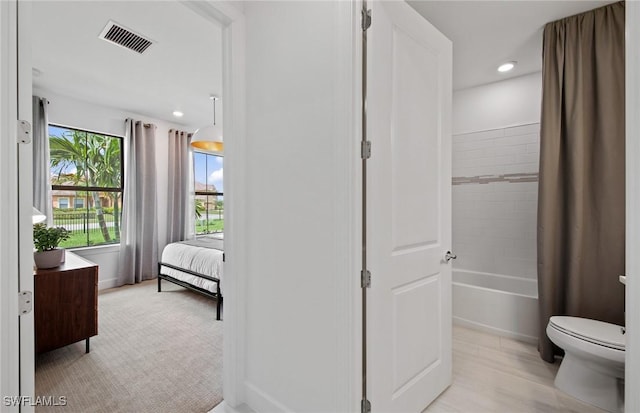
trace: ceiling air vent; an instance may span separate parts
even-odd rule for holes
[[[117,45],[141,54],[150,47],[153,43],[152,41],[137,34],[130,30],[125,28],[117,23],[109,21],[99,36],[102,39]]]

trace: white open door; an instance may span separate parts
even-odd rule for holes
[[[0,189],[4,197],[0,205],[0,258],[2,265],[0,272],[0,394],[3,398],[0,411],[5,412],[19,412],[20,404],[16,400],[20,395],[19,332],[18,298],[19,284],[19,250],[18,246],[19,228],[17,220],[19,195],[17,174],[18,168],[17,119],[18,113],[16,105],[17,97],[17,74],[16,70],[17,40],[17,8],[15,2],[0,1]],[[3,399],[8,396],[9,400]]]
[[[33,265],[32,212],[33,202],[33,166],[32,143],[18,145],[18,196],[19,254],[19,289],[23,292],[34,292]],[[32,125],[32,70],[31,47],[31,18],[32,2],[23,0],[18,0],[17,4],[18,12],[18,28],[17,32],[18,60],[17,70],[18,80],[17,90],[18,94],[18,118],[27,121]],[[35,355],[34,311],[20,315],[20,395],[33,398],[35,394]],[[21,413],[34,412],[34,407],[29,404],[24,404],[21,408]]]
[[[0,89],[2,93],[0,100],[0,187],[6,199],[0,203],[0,232],[2,236],[0,254],[3,264],[0,280],[0,380],[0,393],[3,397],[1,411],[31,412],[35,409],[30,401],[34,396],[34,334],[33,313],[26,310],[29,306],[20,306],[19,301],[29,302],[22,293],[33,291],[32,192],[32,154],[29,134],[18,133],[25,128],[18,127],[18,118],[31,123],[31,99],[30,16],[30,3],[24,0],[18,1],[0,1]]]
[[[369,6],[372,10],[372,24],[368,32],[367,76],[368,80],[367,115],[367,128],[372,147],[372,155],[368,162],[368,257],[372,280],[369,296],[369,394],[373,412],[421,412],[450,384],[452,367],[451,330],[451,262],[444,258],[451,245],[451,141],[452,43],[405,2],[374,2]]]

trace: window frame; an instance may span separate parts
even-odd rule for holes
[[[75,196],[74,199],[73,205],[73,209],[85,209],[86,207],[86,198],[82,197]],[[82,205],[78,206],[78,200],[79,202],[80,200]]]
[[[50,127],[50,126],[72,130],[82,132],[89,134],[100,135],[111,138],[116,138],[121,141],[120,150],[120,187],[98,187],[94,186],[58,185],[51,185],[51,190],[69,190],[76,191],[99,192],[117,192],[124,193],[124,182],[125,178],[124,171],[124,137],[91,130],[68,126],[51,122],[46,126]]]
[[[67,209],[71,208],[68,206],[70,205],[69,198],[68,196],[59,196],[57,200],[58,204],[58,209]],[[67,206],[61,206],[63,203],[60,201],[64,200],[65,201],[64,204]]]
[[[125,137],[108,133],[72,126],[65,125],[60,123],[50,122],[47,125],[47,134],[50,140],[49,127],[53,127],[86,133],[87,134],[100,135],[105,137],[119,139],[120,141],[120,175],[119,186],[110,187],[90,186],[88,181],[86,186],[72,185],[57,185],[51,184],[52,196],[55,195],[53,191],[75,191],[73,208],[75,209],[75,200],[78,196],[78,192],[86,192],[83,198],[83,209],[89,208],[89,203],[87,198],[91,192],[104,193],[119,193],[122,200],[124,193],[125,171],[125,156],[124,152],[125,146]],[[120,243],[120,233],[113,242],[106,242],[94,244],[89,243],[81,245],[66,247],[72,249],[99,247],[117,245]],[[69,198],[69,209],[71,208],[70,195]],[[50,175],[52,171],[51,165],[49,165]],[[51,150],[49,147],[49,156]]]
[[[196,181],[195,176],[195,155],[200,154],[204,155],[208,157],[219,157],[224,159],[224,156],[220,154],[208,152],[204,150],[198,150],[194,149],[193,152],[194,157],[193,164],[193,169],[194,177],[193,181],[195,186]],[[194,189],[194,193],[195,197],[200,196],[222,196],[224,199],[224,191],[219,192],[216,187],[216,191],[198,191]],[[221,233],[219,232],[210,232],[198,233],[195,229],[197,226],[197,218],[195,218],[195,210],[194,212],[194,231],[196,236],[205,236],[209,234]],[[207,160],[205,168],[205,176],[208,177],[208,159]],[[208,222],[209,219],[208,214],[208,209],[206,210],[207,216],[206,221]],[[224,233],[224,229],[220,232]],[[204,184],[208,186],[207,182]]]

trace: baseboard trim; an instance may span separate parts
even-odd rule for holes
[[[294,411],[283,404],[249,381],[245,381],[246,397],[247,404],[256,410],[256,412],[273,412],[294,413]]]
[[[494,334],[500,336],[524,342],[531,344],[537,345],[538,339],[537,337],[516,333],[511,331],[505,330],[490,326],[480,323],[455,316],[453,316],[453,322],[454,324]]]
[[[217,405],[211,410],[207,413],[255,413],[255,411],[251,409],[245,404],[243,404],[235,408],[230,406],[223,400],[222,402]]]
[[[112,278],[114,279],[100,280],[98,283],[98,290],[102,290],[112,288],[118,287],[118,281],[116,278]]]

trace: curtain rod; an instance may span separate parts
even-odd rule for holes
[[[152,124],[150,123],[143,123],[143,125],[145,128],[149,128],[155,125]],[[130,119],[129,117],[129,119],[125,119],[125,123]],[[135,121],[136,123],[140,123],[142,121]],[[133,120],[132,118],[131,120]]]
[[[180,130],[171,128],[169,131],[169,133],[176,132],[182,135],[186,134],[189,135],[193,135],[193,133]]]

